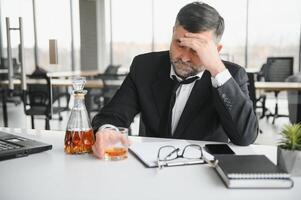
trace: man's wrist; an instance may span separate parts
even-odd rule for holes
[[[219,73],[223,72],[226,68],[222,62],[221,62],[217,64],[216,63],[215,67],[210,70],[211,76],[215,78]]]
[[[212,83],[213,86],[215,87],[219,87],[223,85],[232,77],[228,69],[226,67],[222,72],[218,73],[215,77],[211,77]]]

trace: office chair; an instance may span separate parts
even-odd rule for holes
[[[260,105],[256,104],[256,109],[258,109],[258,108],[262,110],[261,115],[259,118],[261,119],[265,117],[268,110],[266,107],[266,94],[260,94],[258,98],[256,100],[259,104]],[[256,73],[256,81],[264,81],[264,75],[266,72],[267,64],[265,64],[267,63],[263,64],[259,72]]]
[[[12,103],[16,105],[18,105],[22,102],[21,99],[22,93],[20,87],[16,86],[15,85],[15,90],[11,91],[10,95],[8,96],[6,96],[6,103]],[[21,79],[20,69],[20,65],[17,60],[16,58],[12,58],[13,70],[14,73],[13,76],[16,79]],[[8,59],[2,57],[1,60],[0,69],[8,69]],[[0,80],[8,80],[8,72],[6,73],[1,73],[0,76]]]
[[[267,58],[267,62],[264,66],[263,64],[262,74],[266,82],[284,82],[286,78],[293,74],[293,57],[269,57]],[[273,124],[275,123],[275,119],[279,117],[287,117],[287,115],[283,115],[278,113],[278,99],[279,91],[269,91],[271,90],[265,92],[274,92],[276,102],[275,104],[275,108],[274,113],[264,114],[267,118],[268,119],[269,117],[273,117],[272,125]],[[267,110],[265,106],[265,102],[264,103],[263,101],[263,106],[264,112]],[[264,101],[265,101],[266,97],[267,96],[263,96]]]
[[[120,87],[127,74],[103,74],[105,75],[100,75],[99,77],[103,82],[102,96],[103,98],[103,105],[104,105],[108,104],[117,91]]]
[[[253,103],[253,106],[255,112],[256,106],[256,96],[255,83],[254,78],[255,80],[254,73],[247,72],[249,73],[247,73],[249,81],[248,84],[249,96]]]
[[[20,64],[18,62],[16,58],[12,58],[12,62],[14,74],[15,76],[18,75],[19,75],[20,71]],[[6,58],[1,57],[1,61],[0,68],[3,69],[8,69],[8,59]]]
[[[105,74],[109,75],[112,74],[110,75],[118,74],[118,71],[121,66],[122,65],[109,65],[106,69],[104,73]]]
[[[248,75],[249,83],[248,81],[248,86],[249,96],[253,104],[253,107],[255,115],[257,115],[256,110],[257,106],[257,102],[261,99],[256,98],[255,80],[255,74],[253,73],[248,72],[247,75]],[[259,127],[259,132],[262,133],[262,131]]]
[[[300,123],[301,121],[301,92],[299,91],[287,91],[288,104],[289,118],[290,122],[293,123]],[[286,80],[286,82],[301,82],[301,73],[299,73],[288,77]]]
[[[88,94],[86,100],[86,106],[89,113],[94,111],[98,111],[105,105],[109,102],[119,88],[121,84],[111,84],[110,82],[114,81],[117,82],[121,83],[124,78],[125,78],[127,74],[118,74],[118,71],[121,66],[119,65],[109,65],[103,74],[96,75],[93,79],[101,79],[103,82],[103,88],[101,89],[94,90],[92,89],[88,91]]]
[[[46,75],[28,75],[27,78],[39,81],[44,81],[44,84],[28,84],[26,91],[23,91],[23,98],[22,98],[24,106],[24,110],[25,114],[31,116],[31,125],[33,130],[35,126],[34,121],[35,116],[45,116],[45,129],[50,131],[50,123],[49,123],[52,118],[53,114],[58,114],[64,111],[69,110],[69,106],[70,94],[68,93],[59,93],[52,91],[51,83],[50,82],[50,78]],[[58,105],[60,106],[53,106],[54,102],[58,101],[61,98],[66,98],[66,105],[64,106]]]
[[[102,80],[103,84],[103,88],[96,93],[91,93],[94,91],[89,91],[88,93],[90,97],[88,98],[92,98],[94,106],[95,107],[87,106],[88,111],[92,112],[93,111],[100,111],[101,108],[110,102],[110,101],[120,87],[127,74],[100,74],[102,75],[98,75],[97,78]]]

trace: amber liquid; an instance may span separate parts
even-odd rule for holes
[[[76,154],[87,153],[92,152],[92,146],[94,143],[95,142],[93,130],[91,128],[90,130],[82,131],[71,131],[67,130],[65,136],[65,140],[64,149],[67,154]]]
[[[125,159],[127,158],[128,150],[126,147],[110,147],[112,148],[107,148],[105,151],[105,160],[120,160]]]

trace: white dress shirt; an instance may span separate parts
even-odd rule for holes
[[[173,134],[178,124],[180,118],[184,109],[191,92],[196,82],[195,80],[194,82],[193,82],[189,84],[181,84],[177,90],[176,93],[176,98],[174,106],[172,112],[171,129],[171,133]],[[211,80],[213,87],[219,87],[223,85],[225,83],[232,77],[227,68],[214,77],[211,77]],[[177,76],[172,66],[171,67],[170,73],[170,77],[171,79],[174,74],[178,80],[179,81],[183,81],[183,79]],[[199,80],[202,76],[204,72],[204,71],[199,72],[196,76],[200,77],[196,80]]]

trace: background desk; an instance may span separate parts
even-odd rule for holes
[[[51,79],[51,85],[54,86],[59,87],[72,86],[72,80],[70,79]],[[101,89],[103,86],[103,81],[101,80],[87,80],[85,86],[85,88],[97,88]],[[27,79],[26,82],[28,84],[46,84],[46,81],[42,80],[31,79]],[[14,85],[20,85],[22,81],[14,79],[13,82]],[[9,85],[7,80],[4,81],[0,81],[0,85],[3,86]],[[118,82],[115,81],[114,83],[112,80],[112,84],[117,84],[121,85],[120,81]]]
[[[7,74],[8,73],[8,69],[0,69],[0,74]]]
[[[294,178],[295,184],[294,189],[279,189],[281,190],[269,189],[250,190],[244,189],[227,189],[218,175],[215,170],[206,165],[197,165],[165,168],[161,170],[145,168],[135,157],[130,154],[128,159],[114,162],[98,160],[91,155],[66,155],[63,151],[64,132],[54,131],[28,131],[29,135],[23,130],[6,129],[2,128],[16,134],[20,134],[38,140],[53,144],[53,150],[33,155],[27,157],[4,161],[0,161],[0,199],[7,200],[70,200],[88,200],[92,199],[99,200],[148,200],[167,199],[174,200],[181,199],[193,200],[191,199],[218,200],[227,199],[236,200],[258,200],[263,199],[268,200],[272,199],[275,200],[280,199],[295,200],[300,199],[301,177]],[[257,153],[266,154],[269,158],[275,162],[276,158],[276,148],[272,146],[264,146],[252,145],[248,147],[231,146],[237,154],[252,154]],[[130,138],[133,142],[150,141],[164,141],[163,139],[132,137]],[[197,143],[204,144],[204,142],[195,142]]]
[[[297,90],[301,90],[301,83],[293,82],[255,82],[255,88],[258,90],[265,90],[280,91]]]
[[[72,76],[82,76],[86,77],[93,76],[91,77],[96,76],[100,74],[103,74],[104,72],[104,70],[89,70],[87,71],[72,71],[56,72],[51,72],[47,73],[47,76],[51,78],[72,78]]]
[[[50,83],[52,88],[53,87],[67,87],[72,86],[72,80],[70,79],[51,79]],[[103,81],[99,79],[98,80],[94,79],[96,80],[87,80],[85,85],[85,89],[101,89],[105,86],[104,85]],[[2,102],[3,116],[4,126],[8,126],[6,98],[6,92],[5,90],[1,90],[2,94]],[[119,86],[122,84],[123,80],[109,80],[105,82],[107,83],[106,84],[110,86]],[[46,84],[46,80],[27,79],[27,84]],[[6,87],[8,85],[8,81],[6,80],[2,80],[4,81],[0,81],[0,86],[2,89]],[[16,80],[13,80],[13,84],[16,86],[21,84],[21,82],[22,81],[14,79]],[[90,98],[87,95],[86,98]]]

